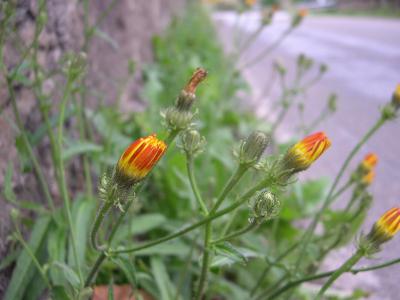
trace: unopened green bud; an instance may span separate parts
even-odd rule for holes
[[[186,153],[193,155],[197,154],[203,150],[203,146],[205,145],[205,139],[200,134],[197,130],[187,130],[182,134],[181,139],[181,146]]]
[[[257,163],[263,153],[268,145],[270,141],[269,136],[265,133],[261,131],[254,131],[242,142],[239,155],[239,160],[241,164],[249,164],[251,165]]]
[[[252,217],[257,223],[261,223],[277,216],[280,212],[281,204],[279,200],[276,195],[266,189],[263,189],[255,194],[250,201],[250,204],[252,212]]]
[[[319,70],[321,74],[323,74],[327,72],[328,70],[328,66],[325,64],[321,64]]]
[[[331,112],[335,112],[337,108],[337,95],[334,93],[333,93],[329,96],[328,101],[328,107]]]
[[[193,118],[193,114],[189,111],[181,111],[179,110],[175,107],[171,107],[167,109],[166,109],[163,114],[162,114],[164,118],[166,123],[166,127],[170,130],[181,130],[185,129],[189,127],[191,123]]]
[[[396,112],[398,108],[397,107],[392,100],[392,103],[390,103],[384,106],[381,111],[381,118],[385,120],[390,120],[395,118],[396,116]]]

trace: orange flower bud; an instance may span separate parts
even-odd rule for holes
[[[370,241],[374,243],[379,247],[379,245],[391,239],[400,229],[400,208],[395,207],[391,209],[381,216],[379,220],[375,223],[371,231],[367,237]]]
[[[168,146],[162,141],[157,139],[155,134],[149,136],[140,138],[133,142],[124,152],[117,163],[116,172],[116,180],[124,185],[131,185],[140,181],[149,173],[165,152]]]
[[[291,147],[286,154],[283,160],[285,167],[289,169],[293,169],[295,173],[306,169],[326,151],[330,147],[331,143],[327,136],[326,136],[324,132],[318,132],[308,136],[301,141]]]
[[[292,27],[295,27],[299,25],[308,14],[308,10],[306,9],[299,9],[294,17],[293,16],[292,23]]]
[[[374,153],[368,153],[365,157],[361,164],[364,169],[368,171],[375,167],[378,161],[378,156]]]
[[[375,171],[371,170],[362,178],[362,181],[361,179],[362,184],[367,185],[365,186],[371,185],[371,184],[373,181],[375,177]]]

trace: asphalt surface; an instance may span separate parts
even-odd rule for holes
[[[277,59],[292,70],[298,54],[303,53],[311,57],[318,63],[324,63],[329,66],[329,70],[319,83],[308,91],[304,116],[312,121],[325,104],[329,94],[333,91],[338,94],[338,109],[335,115],[321,124],[317,129],[325,131],[332,141],[332,147],[312,168],[306,176],[317,178],[321,176],[333,177],[339,169],[342,162],[357,142],[379,117],[379,108],[389,101],[396,84],[400,83],[400,20],[321,16],[308,16],[299,28],[290,35],[269,56],[242,70],[252,87],[252,95],[245,98],[246,103],[253,106],[258,116],[272,120],[275,116],[271,111],[273,99],[278,93],[277,84],[273,84],[269,95],[264,95],[271,81],[271,64]],[[366,231],[381,214],[391,207],[400,205],[400,120],[395,120],[385,125],[361,150],[352,166],[356,165],[366,153],[371,151],[379,154],[376,179],[370,189],[374,196],[374,203],[364,227]],[[337,283],[337,288],[345,291],[355,287],[362,287],[372,293],[369,299],[394,300],[400,299],[398,292],[398,284],[400,277],[400,264],[390,268],[357,275],[345,275]],[[214,20],[224,47],[229,54],[234,47],[234,40],[245,40],[258,26],[260,19],[258,12],[244,13],[240,19],[232,12],[219,12],[214,14]],[[290,23],[289,15],[282,13],[278,13],[269,27],[264,29],[255,42],[244,53],[237,65],[242,66],[275,41]],[[384,246],[384,250],[372,261],[362,261],[359,265],[364,266],[400,256],[400,235]],[[294,132],[300,119],[295,107],[293,108],[276,133],[283,141]],[[327,259],[324,269],[330,269],[340,264],[353,252],[354,245],[336,252]],[[338,201],[337,206],[343,206],[347,199],[343,198]]]

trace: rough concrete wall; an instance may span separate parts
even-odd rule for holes
[[[127,63],[130,58],[136,63],[138,69],[152,59],[151,46],[151,37],[166,26],[172,14],[178,13],[185,0],[148,0],[144,1],[124,0],[117,0],[112,10],[99,26],[100,30],[112,38],[113,44],[95,36],[90,44],[88,56],[89,62],[87,83],[109,104],[113,102],[117,94],[115,80],[125,78],[128,73]],[[40,36],[39,61],[47,69],[56,68],[60,57],[68,51],[81,51],[83,44],[84,9],[81,1],[47,0],[48,24]],[[15,143],[16,132],[10,121],[13,117],[10,100],[4,85],[4,78],[0,76],[0,190],[3,190],[4,174],[10,160],[17,166],[19,165]],[[28,44],[33,38],[38,9],[36,0],[20,0],[17,6],[16,22],[19,36]],[[41,122],[40,114],[37,110],[37,102],[31,90],[21,87],[15,87],[17,100],[25,127],[33,132]],[[26,200],[33,199],[44,202],[40,194],[33,171],[24,174],[14,173],[13,180],[13,187],[18,196]],[[5,202],[1,192],[0,202],[0,259],[6,255],[8,246],[6,238],[11,228],[9,214],[11,207]],[[36,151],[39,155],[40,162],[44,167],[47,179],[51,182],[54,175],[49,158],[48,141],[44,141]],[[132,81],[123,92],[123,102],[131,103],[138,99],[140,87],[140,72],[137,72],[136,80]],[[92,25],[106,9],[112,1],[94,1],[89,1],[89,21]],[[8,67],[14,66],[18,58],[12,43],[8,40],[5,52],[5,59]],[[4,272],[0,273],[0,299],[7,285],[12,269],[10,268]],[[50,186],[51,193],[57,200],[58,194],[55,186]],[[89,105],[96,105],[97,99],[91,95]],[[50,88],[54,88],[55,82],[51,81],[45,83]],[[32,78],[32,73],[26,75]]]

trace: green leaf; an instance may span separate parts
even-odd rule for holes
[[[23,250],[19,256],[9,284],[5,295],[4,300],[18,300],[22,298],[29,283],[38,271],[27,251]],[[28,245],[33,254],[37,255],[37,253],[44,240],[48,230],[50,223],[51,217],[45,216],[37,219],[35,223],[29,240]]]
[[[132,235],[137,234],[141,234],[156,228],[160,226],[165,223],[167,219],[166,218],[165,216],[157,213],[153,213],[155,214],[145,214],[134,217],[131,223],[131,233]]]
[[[49,257],[50,263],[58,261],[65,261],[66,257],[67,237],[67,228],[65,227],[56,226],[48,233],[47,246],[47,250]],[[52,283],[56,285],[61,285],[65,284],[64,280],[63,271],[58,268],[50,268],[49,273]]]
[[[167,269],[164,263],[160,257],[156,256],[157,257],[152,257],[151,262],[151,266],[152,272],[158,288],[160,295],[159,299],[167,300],[172,299],[172,298],[174,294],[174,288],[167,272]]]
[[[2,258],[2,260],[0,264],[0,271],[1,271],[10,266],[17,258],[20,253],[20,251],[16,250],[12,250],[5,256],[7,257]]]
[[[59,268],[62,272],[62,274],[64,277],[70,284],[73,288],[78,289],[79,289],[80,285],[80,281],[78,276],[76,272],[71,268],[69,266],[62,262],[57,261],[53,263],[52,266]]]
[[[132,288],[136,288],[137,286],[136,270],[134,264],[128,255],[119,255],[119,256],[112,258],[112,261],[122,270],[128,281],[131,284]]]
[[[97,153],[103,151],[103,150],[102,146],[93,143],[81,141],[77,141],[72,143],[63,151],[62,159],[64,160],[68,160],[77,155],[87,153]]]
[[[66,290],[63,286],[53,286],[51,293],[52,295],[52,299],[61,300],[70,300],[71,298],[68,294]]]
[[[9,161],[5,175],[4,180],[4,188],[3,192],[5,199],[11,203],[16,204],[17,200],[16,201],[16,196],[13,190],[12,184],[13,170],[14,169],[13,162],[11,161]]]
[[[91,199],[76,199],[73,206],[72,211],[73,224],[75,228],[77,253],[79,264],[80,262],[81,267],[84,267],[85,256],[87,251],[88,239],[89,234],[94,215],[94,211],[96,207],[96,202]],[[70,244],[69,258],[68,259],[69,265],[75,265],[75,260],[72,255],[72,245]]]
[[[214,247],[215,251],[217,255],[211,265],[213,267],[220,266],[226,264],[241,263],[245,265],[247,263],[247,259],[245,254],[240,250],[229,243],[227,242],[222,243],[224,244],[219,244]]]

